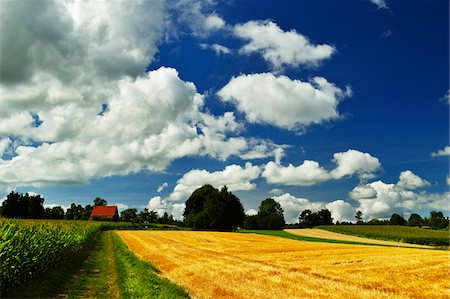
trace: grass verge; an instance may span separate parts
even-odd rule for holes
[[[264,235],[275,236],[291,239],[295,240],[311,242],[322,242],[333,243],[346,244],[367,245],[371,245],[373,246],[374,244],[365,243],[339,240],[326,239],[302,236],[291,234],[282,230],[239,230],[240,233],[252,233]],[[374,245],[377,246],[381,246],[379,245]]]

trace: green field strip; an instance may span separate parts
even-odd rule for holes
[[[380,244],[376,244],[360,242],[338,240],[319,238],[302,236],[296,235],[286,232],[282,230],[239,230],[239,233],[253,233],[263,235],[273,236],[291,239],[299,241],[314,242],[336,243],[337,244],[361,245],[370,246],[396,247],[406,248],[429,249],[434,249],[432,248],[419,248],[415,247],[390,245]]]

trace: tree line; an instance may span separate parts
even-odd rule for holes
[[[120,220],[122,221],[145,224],[150,223],[170,224],[189,227],[195,230],[215,230],[230,231],[238,228],[251,229],[281,229],[285,227],[296,228],[309,228],[320,225],[334,225],[330,210],[324,209],[316,212],[306,209],[299,214],[298,223],[285,225],[284,212],[280,204],[270,197],[261,202],[256,215],[246,215],[242,204],[239,198],[228,190],[226,185],[219,190],[210,185],[204,185],[193,192],[186,202],[186,206],[183,215],[183,221],[176,220],[166,212],[160,217],[156,211],[145,209],[139,212],[134,208],[126,209],[120,213]],[[107,201],[99,197],[95,198],[92,205],[83,206],[72,203],[66,212],[61,206],[43,208],[44,198],[39,195],[20,194],[12,191],[7,197],[0,208],[0,216],[14,218],[37,219],[51,219],[88,220],[94,205],[107,205]],[[422,218],[419,214],[413,212],[407,220],[395,212],[389,219],[372,219],[367,222],[363,222],[363,214],[360,210],[355,213],[356,225],[404,225],[437,229],[444,229],[449,227],[449,217],[444,217],[443,212],[431,211],[429,217]],[[348,225],[353,223],[336,221],[336,225]]]
[[[50,207],[44,208],[43,204],[45,199],[39,195],[22,194],[12,191],[3,202],[0,208],[0,216],[11,218],[34,219],[79,220],[88,220],[94,206],[104,206],[108,205],[108,201],[100,197],[96,197],[93,201],[93,205],[89,204],[84,206],[73,202],[66,211],[60,206]],[[135,223],[152,223],[169,224],[182,225],[181,221],[174,220],[172,216],[164,213],[160,218],[156,211],[150,211],[147,209],[138,213],[137,209],[126,209],[121,212],[120,220]]]

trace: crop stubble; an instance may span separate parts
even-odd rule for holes
[[[161,271],[162,275],[183,286],[195,297],[204,298],[309,298],[416,298],[450,298],[449,267],[449,251],[443,251],[403,248],[304,242],[274,237],[250,234],[211,232],[145,231],[118,231],[118,233],[131,250],[140,257],[154,263]]]

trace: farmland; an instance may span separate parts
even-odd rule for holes
[[[445,298],[449,297],[448,266],[449,252],[420,249],[354,245],[296,241],[277,237],[248,234],[209,232],[142,231],[118,231],[119,235],[133,252],[144,260],[152,261],[160,270],[163,276],[184,287],[195,297],[208,298],[319,298],[327,297],[342,298],[360,297],[367,298],[410,298]]]
[[[333,232],[361,237],[383,240],[403,242],[415,244],[421,244],[443,246],[449,246],[450,235],[448,230],[430,230],[414,227],[397,226],[377,225],[339,225],[335,226],[320,226],[316,228],[326,230]]]
[[[419,248],[433,248],[430,246],[422,245],[405,243],[390,241],[386,241],[366,238],[332,232],[327,230],[303,228],[304,229],[285,229],[284,231],[288,233],[300,236],[306,237],[340,241],[351,242],[369,244],[389,246],[414,247]]]
[[[76,221],[22,220],[0,218],[0,276],[0,297],[41,298],[67,296],[71,298],[98,298],[107,296],[108,298],[131,297],[138,298],[149,296],[153,298],[165,298],[169,297],[184,298],[188,296],[183,289],[158,276],[154,267],[146,262],[137,259],[115,233],[111,231],[101,232],[117,228],[133,228],[131,224],[123,223]]]

